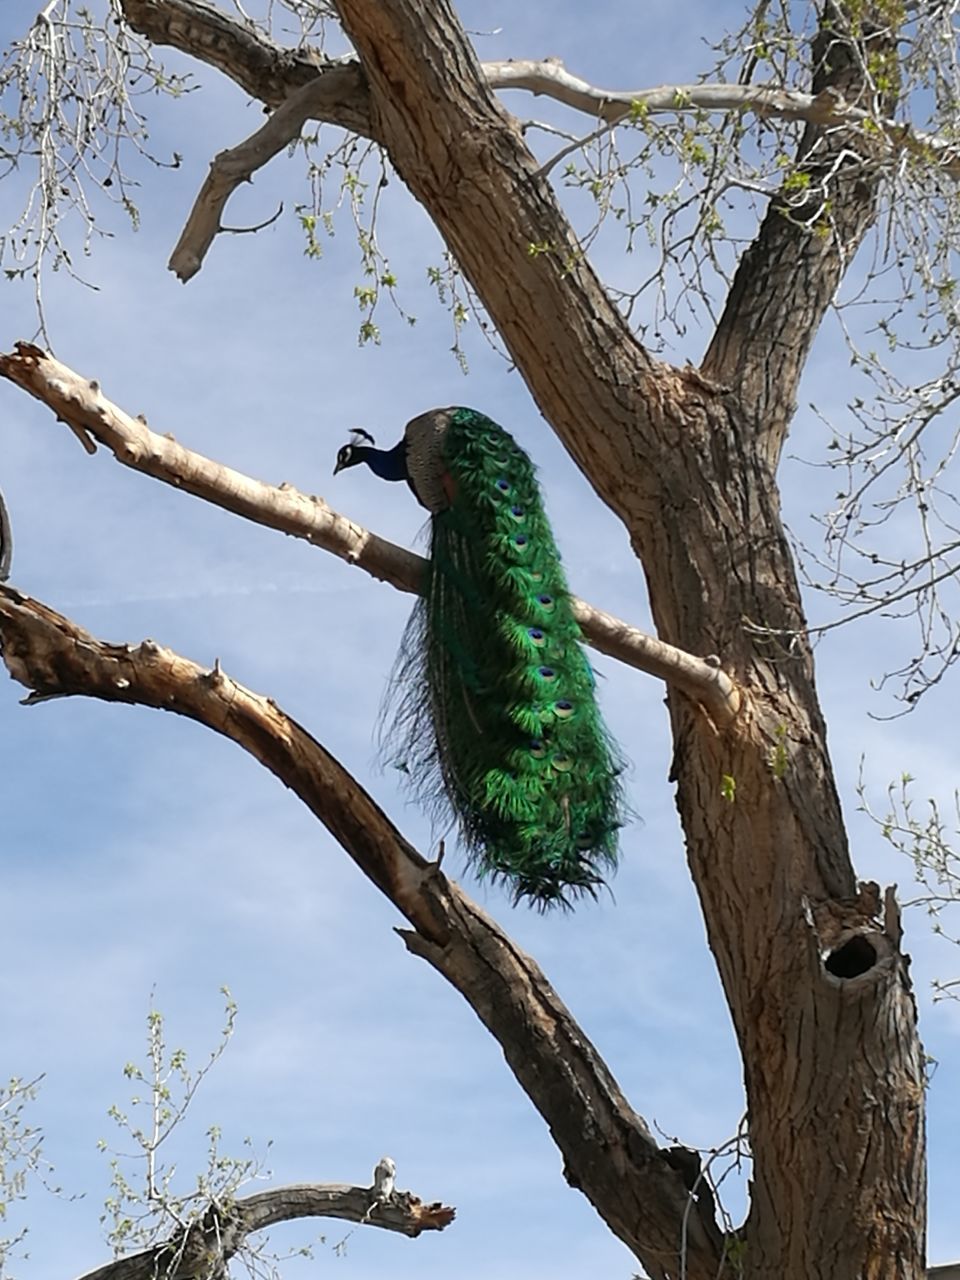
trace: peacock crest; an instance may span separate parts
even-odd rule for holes
[[[622,823],[621,759],[604,725],[596,701],[594,676],[572,611],[569,592],[532,463],[509,434],[483,414],[465,407],[425,413],[408,424],[403,441],[388,454],[353,444],[348,466],[363,461],[386,479],[404,479],[431,513],[429,562],[420,597],[405,632],[389,703],[392,716],[386,741],[418,797],[436,817],[452,812],[479,875],[509,882],[516,899],[527,898],[540,907],[568,904],[573,895],[595,894],[617,862],[617,832]]]

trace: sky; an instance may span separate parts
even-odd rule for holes
[[[393,930],[404,922],[295,799],[236,747],[194,724],[149,710],[62,699],[24,709],[20,686],[0,680],[0,785],[4,943],[0,1076],[45,1077],[31,1116],[42,1126],[59,1196],[34,1185],[13,1221],[30,1225],[29,1258],[10,1268],[20,1278],[76,1276],[110,1258],[98,1223],[111,1174],[98,1142],[128,1150],[107,1109],[130,1102],[124,1063],[143,1060],[147,1011],[162,1009],[169,1039],[199,1065],[218,1038],[226,984],[239,1006],[235,1035],[167,1146],[186,1189],[203,1161],[205,1129],[218,1124],[226,1152],[261,1151],[270,1181],[368,1182],[381,1154],[395,1158],[400,1186],[458,1208],[454,1226],[414,1242],[370,1229],[349,1231],[339,1223],[297,1224],[275,1235],[280,1249],[325,1236],[312,1261],[293,1260],[284,1275],[367,1277],[630,1277],[638,1265],[562,1176],[560,1156],[492,1040],[457,994],[403,947]],[[47,321],[58,358],[100,384],[109,399],[195,450],[271,483],[290,482],[393,541],[418,546],[425,516],[403,486],[383,486],[362,467],[332,478],[334,455],[356,424],[392,445],[409,418],[433,406],[468,403],[504,424],[536,460],[573,591],[645,630],[650,626],[643,580],[620,525],[596,500],[539,415],[518,375],[467,325],[468,376],[450,352],[451,326],[425,282],[425,267],[441,260],[437,235],[394,178],[386,195],[381,236],[416,326],[382,309],[382,344],[358,346],[357,251],[344,217],[318,263],[308,259],[292,209],[304,191],[302,159],[279,156],[229,208],[232,225],[263,221],[283,201],[286,213],[260,234],[219,238],[197,278],[182,287],[164,266],[212,155],[252,132],[262,115],[236,88],[197,68],[201,90],[176,103],[157,101],[150,142],[157,153],[181,152],[178,170],[138,170],[142,226],[135,236],[117,219],[85,268],[97,291],[51,275],[46,286]],[[0,385],[0,477],[16,535],[12,582],[110,642],[152,638],[275,699],[350,768],[421,851],[433,849],[430,825],[375,762],[374,725],[411,601],[334,558],[123,469],[101,451],[91,459],[44,408],[6,382]],[[567,915],[538,916],[477,883],[456,855],[444,864],[540,963],[639,1111],[664,1139],[718,1149],[736,1132],[743,1106],[740,1062],[685,864],[673,799],[663,689],[654,679],[593,654],[606,717],[632,763],[627,789],[638,818],[622,834],[623,863],[610,894]],[[877,807],[887,783],[908,768],[925,796],[951,797],[958,752],[945,728],[960,712],[955,678],[902,721],[870,719],[894,709],[869,686],[903,638],[868,623],[830,633],[817,648],[818,679],[858,874],[910,890],[911,870],[855,810],[860,757]],[[602,1],[585,23],[581,5],[491,2],[460,9],[484,58],[558,55],[587,79],[630,87],[688,80],[707,59],[701,40],[677,34],[736,22],[739,6]],[[958,957],[914,910],[905,917],[926,1051],[938,1062],[929,1089],[930,1261],[959,1258],[960,1009],[930,1001],[930,980],[957,972]],[[796,439],[819,441],[811,400],[841,408],[848,358],[828,331],[816,345],[800,398]],[[788,460],[783,473],[785,512],[797,530],[823,497],[823,474]],[[2,350],[37,330],[30,288],[4,281],[0,298]],[[0,6],[0,45],[27,27],[32,7]],[[7,224],[28,176],[15,174],[0,184],[0,223]],[[723,1184],[730,1214],[740,1220],[745,1186],[735,1173]],[[705,338],[695,331],[673,358],[698,360]]]

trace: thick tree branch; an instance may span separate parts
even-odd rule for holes
[[[274,488],[185,448],[168,435],[153,433],[142,418],[134,419],[104,396],[98,383],[84,378],[32,344],[18,343],[15,353],[0,356],[0,373],[41,401],[72,429],[89,452],[100,442],[124,465],[255,522],[304,539],[404,591],[418,593],[424,566],[422,558],[377,536],[332,510],[321,498],[306,495],[286,484]],[[740,698],[736,687],[723,670],[718,657],[699,658],[669,645],[578,599],[573,606],[587,642],[600,651],[676,686],[703,705],[718,726],[727,723],[737,714]]]
[[[286,48],[204,0],[121,0],[124,17],[131,28],[154,44],[172,47],[213,67],[235,81],[246,93],[263,102],[268,109],[278,108],[295,91],[322,78],[325,83],[318,87],[318,106],[322,103],[322,118],[365,136],[372,136],[365,78],[355,58],[329,59],[307,46],[294,49]]]
[[[271,701],[240,686],[219,668],[205,669],[147,640],[137,646],[106,644],[44,605],[8,588],[0,588],[0,636],[3,659],[12,677],[32,691],[26,702],[76,695],[170,711],[201,723],[238,744],[286,784],[329,830],[368,878],[395,904],[415,930],[403,935],[409,949],[426,959],[461,992],[500,1043],[514,1074],[547,1122],[562,1153],[568,1182],[584,1192],[610,1227],[643,1261],[651,1275],[667,1280],[716,1280],[723,1245],[706,1200],[701,1208],[640,1117],[631,1109],[600,1057],[541,972],[476,904],[410,845],[353,777],[305,730]],[[684,1264],[680,1260],[681,1240],[688,1246]]]
[[[83,1275],[80,1280],[194,1280],[208,1280],[209,1276],[227,1275],[223,1268],[243,1247],[247,1236],[279,1223],[307,1217],[335,1218],[416,1237],[424,1231],[441,1231],[453,1221],[456,1210],[438,1203],[426,1204],[409,1192],[395,1192],[387,1199],[377,1197],[373,1189],[340,1184],[296,1184],[272,1189],[232,1201],[227,1206],[212,1206],[197,1223],[170,1240],[143,1251],[116,1260]]]
[[[811,120],[802,136],[795,161],[809,183],[805,200],[791,205],[785,198],[772,201],[756,238],[741,259],[718,327],[700,369],[707,377],[740,388],[741,403],[749,409],[751,430],[766,452],[770,467],[775,470],[795,407],[797,389],[814,336],[874,218],[882,165],[880,135],[853,137],[851,130],[827,119],[828,107],[822,120]],[[814,101],[834,102],[841,115],[872,96],[866,68],[870,59],[896,53],[894,33],[866,34],[860,44],[842,36],[848,24],[843,0],[829,0],[823,7],[820,33],[812,48],[815,64],[811,69]],[[857,10],[869,33],[870,4]],[[884,105],[889,113],[896,99],[891,94]]]

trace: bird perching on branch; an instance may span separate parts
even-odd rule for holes
[[[531,460],[505,430],[476,410],[458,407],[432,410],[412,420],[394,449],[379,450],[368,433],[360,431],[338,451],[335,472],[363,463],[383,480],[405,481],[430,515],[430,559],[419,601],[406,629],[389,701],[396,709],[390,744],[417,794],[436,815],[451,809],[480,875],[508,881],[516,899],[526,898],[540,908],[568,904],[571,896],[595,894],[617,862],[617,831],[622,824],[621,761],[596,704],[594,674],[583,649],[566,582]]]

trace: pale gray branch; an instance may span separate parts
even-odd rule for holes
[[[954,178],[960,176],[960,152],[955,142],[912,130],[908,124],[877,116],[844,100],[843,96],[830,91],[817,94],[753,85],[696,83],[624,90],[605,90],[570,73],[559,59],[548,58],[543,60],[511,60],[481,64],[492,89],[519,89],[550,98],[612,124],[633,115],[688,113],[702,111],[720,113],[749,111],[760,117],[804,122],[825,127],[854,127],[866,125],[881,133],[895,151],[923,152],[929,161]]]
[[[232,193],[241,183],[251,181],[253,174],[298,138],[307,119],[330,119],[336,93],[327,77],[323,75],[293,91],[259,129],[237,146],[219,153],[211,163],[210,168],[167,266],[184,284],[198,272],[213,240],[222,229],[221,214]],[[337,66],[331,69],[335,77],[340,78],[341,67]]]
[[[32,344],[18,343],[16,353],[0,356],[0,373],[50,407],[89,447],[95,440],[109,449],[120,463],[255,522],[304,539],[404,591],[417,593],[425,564],[419,556],[389,542],[334,511],[322,498],[304,494],[287,484],[273,487],[185,448],[170,435],[153,432],[142,418],[133,418],[104,396],[97,381],[86,379]],[[730,722],[740,707],[740,691],[714,656],[697,657],[657,639],[584,602],[575,599],[574,610],[587,641],[598,650],[681,689],[701,704],[719,726]]]
[[[606,128],[633,115],[695,112],[751,112],[760,117],[799,121],[826,127],[873,126],[896,152],[924,153],[925,158],[953,178],[960,176],[960,153],[954,143],[912,131],[908,125],[889,119],[879,119],[832,92],[816,94],[746,85],[716,84],[666,85],[645,89],[618,91],[601,89],[569,73],[559,60],[511,61],[481,64],[492,89],[522,89],[540,96],[547,96],[603,120]],[[316,79],[294,90],[261,128],[239,145],[216,155],[167,266],[185,283],[200,270],[204,257],[220,228],[221,213],[234,189],[298,137],[306,120],[338,121],[343,104],[338,92],[343,83],[343,65],[335,64],[318,71]],[[545,175],[563,157],[595,138],[596,132],[564,148],[538,171]],[[372,127],[364,132],[373,137]]]
[[[517,89],[553,99],[593,117],[615,122],[638,110],[651,113],[706,111],[721,112],[751,111],[758,115],[828,126],[857,126],[871,120],[896,150],[921,151],[953,177],[960,176],[960,154],[955,142],[912,131],[909,125],[889,119],[879,119],[834,95],[817,95],[756,85],[713,84],[669,85],[624,90],[600,88],[568,71],[558,58],[491,61],[481,65],[490,86],[495,89]],[[326,82],[312,116],[375,138],[366,82],[358,62],[351,58],[328,60],[309,49],[291,51],[201,0],[121,0],[125,16],[132,28],[158,44],[167,44],[219,69],[271,107],[279,107],[291,93],[310,82]]]

